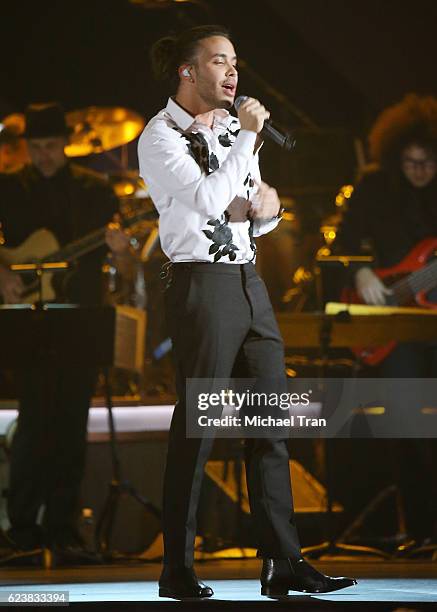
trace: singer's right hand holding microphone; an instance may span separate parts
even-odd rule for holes
[[[261,181],[257,186],[258,188],[253,197],[248,214],[250,218],[264,220],[273,218],[278,215],[281,205],[276,189]],[[242,129],[252,131],[259,134],[264,126],[264,122],[270,117],[270,113],[265,108],[259,101],[253,98],[246,98],[238,107],[238,116],[240,123]]]
[[[260,133],[266,120],[270,117],[270,113],[265,108],[258,100],[252,98],[248,98],[238,107],[238,116],[240,123],[242,129]]]
[[[261,181],[256,192],[253,197],[248,214],[253,219],[271,219],[277,215],[281,207],[280,201],[276,189]],[[248,98],[238,106],[238,116],[240,123],[242,129],[252,131],[259,134],[263,128],[265,122],[271,115],[259,101],[253,98]]]

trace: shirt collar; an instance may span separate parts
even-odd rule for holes
[[[184,131],[186,131],[196,123],[195,118],[178,104],[172,97],[170,97],[165,110],[180,128]],[[231,118],[231,117],[228,111],[224,109],[214,109],[214,124],[218,123],[227,126]]]

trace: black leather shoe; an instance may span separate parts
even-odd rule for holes
[[[261,594],[270,597],[279,597],[288,596],[288,590],[311,593],[325,593],[345,588],[357,584],[355,579],[343,577],[332,577],[326,576],[318,571],[303,559],[295,561],[288,559],[280,559],[264,558],[261,576]]]
[[[64,531],[58,530],[52,532],[50,536],[50,547],[53,554],[53,561],[56,566],[98,565],[103,563],[102,557],[98,554],[92,551],[86,549],[84,541],[74,527],[67,527]]]
[[[65,546],[61,547],[54,545],[51,550],[53,555],[54,563],[57,566],[66,566],[89,565],[99,565],[103,564],[103,558],[97,553],[91,552],[79,546]]]
[[[33,538],[23,538],[20,542],[11,537],[11,531],[8,532],[0,531],[0,565],[21,566],[43,566],[43,547],[40,542]]]
[[[211,597],[214,594],[212,589],[198,580],[197,576],[192,568],[176,567],[165,564],[159,582],[159,596],[177,599],[199,598],[198,599]]]

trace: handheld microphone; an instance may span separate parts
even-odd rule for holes
[[[292,150],[296,144],[296,140],[293,135],[288,133],[284,132],[277,127],[276,128],[271,120],[266,120],[260,134],[262,137],[270,139],[286,150]],[[249,98],[246,96],[238,96],[234,102],[234,106],[237,111],[243,102],[244,102]]]

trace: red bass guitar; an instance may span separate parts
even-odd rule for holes
[[[437,287],[437,238],[427,238],[417,244],[401,262],[393,267],[374,270],[378,277],[393,291],[393,295],[387,296],[387,304],[391,306],[419,306],[433,309],[437,309],[437,303],[429,301],[428,294],[433,288]],[[369,365],[376,365],[389,355],[396,345],[394,341],[384,346],[372,348],[354,347],[353,351],[365,363]],[[346,303],[364,303],[354,289],[344,289],[341,295],[341,302]]]

